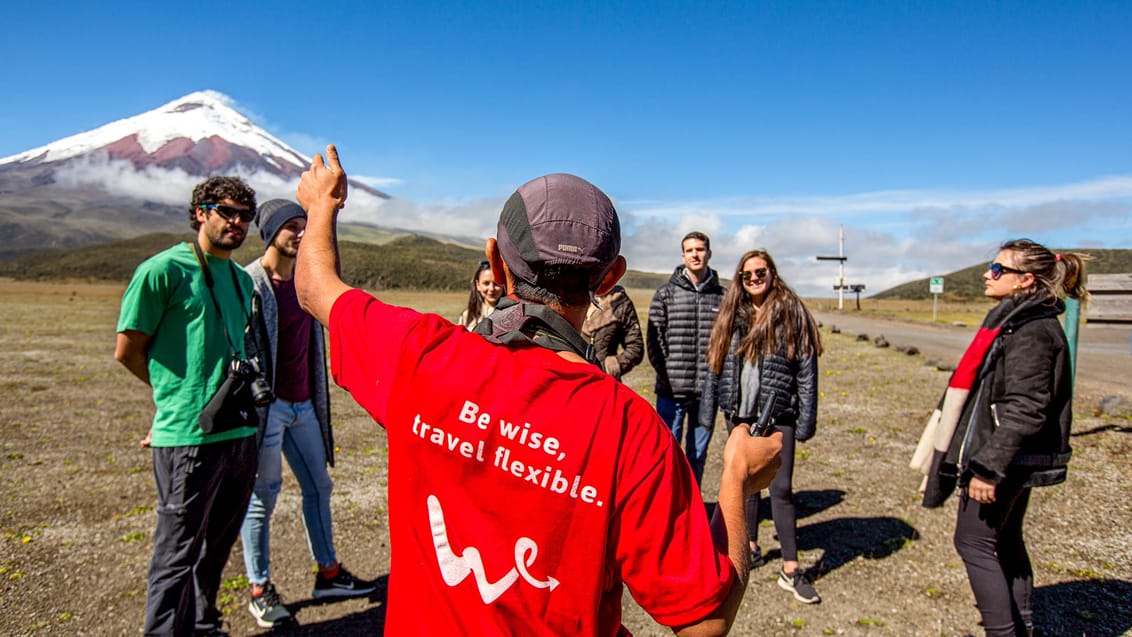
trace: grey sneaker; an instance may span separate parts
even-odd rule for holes
[[[372,584],[358,579],[347,571],[345,567],[339,564],[339,572],[334,578],[328,579],[323,577],[321,573],[317,574],[312,594],[313,598],[340,597],[351,597],[365,595],[373,591],[376,587]]]
[[[810,604],[820,603],[821,599],[817,592],[812,585],[803,575],[800,569],[790,574],[780,571],[779,576],[777,581],[780,588],[792,592],[795,599],[803,603]]]
[[[255,618],[258,625],[267,628],[272,628],[279,624],[288,622],[292,619],[292,615],[287,609],[272,583],[266,582],[261,595],[251,597],[248,607],[249,611]]]

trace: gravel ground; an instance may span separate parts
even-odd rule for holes
[[[0,362],[2,448],[0,474],[5,499],[0,520],[0,635],[133,635],[141,632],[146,570],[152,543],[154,490],[149,454],[136,446],[153,412],[147,391],[110,358],[120,286],[64,284],[36,285],[0,281],[0,346],[8,353]],[[754,573],[733,635],[902,635],[953,636],[982,633],[963,569],[951,544],[956,502],[928,511],[917,504],[918,477],[906,467],[921,428],[948,378],[923,359],[826,332],[827,354],[822,358],[818,435],[799,447],[796,475],[801,561],[814,577],[824,602],[810,607],[796,602],[773,582],[779,563],[772,526],[762,526],[762,543],[772,562]],[[1132,631],[1132,430],[1132,419],[1092,414],[1101,392],[1084,383],[1078,386],[1073,461],[1067,483],[1035,492],[1027,520],[1027,539],[1035,569],[1037,624],[1048,636],[1116,636]],[[346,396],[335,390],[336,439],[339,446],[333,503],[339,556],[355,574],[376,580],[381,587],[370,597],[322,604],[310,598],[313,573],[302,532],[298,486],[288,472],[273,523],[273,578],[301,624],[283,634],[324,635],[380,634],[384,617],[384,588],[389,562],[386,498],[386,447],[383,432]],[[232,635],[265,634],[245,610],[247,591],[238,544],[227,567],[221,603]],[[393,299],[447,315],[459,311],[457,295],[405,295]],[[648,618],[626,594],[625,624],[637,635],[671,634]],[[723,426],[718,426],[704,484],[718,484]],[[651,372],[646,363],[626,380],[651,401]],[[706,488],[705,500],[715,501],[714,489]]]

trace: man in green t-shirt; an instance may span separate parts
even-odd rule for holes
[[[256,476],[256,428],[217,422],[212,434],[206,434],[197,422],[201,411],[219,388],[234,357],[246,358],[244,337],[254,290],[251,278],[229,257],[243,242],[256,208],[255,192],[237,177],[212,177],[194,187],[188,214],[200,252],[190,243],[180,243],[139,264],[122,300],[114,357],[152,389],[156,410],[147,444],[152,447],[157,496],[157,523],[148,580],[145,619],[145,635],[221,635],[221,616],[215,604],[222,571],[240,528]],[[206,282],[201,259],[211,274],[211,288]]]

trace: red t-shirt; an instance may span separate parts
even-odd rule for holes
[[[494,634],[614,635],[628,632],[620,624],[622,581],[639,604],[660,623],[672,627],[700,620],[723,603],[735,578],[729,558],[714,548],[703,503],[685,458],[650,404],[594,366],[568,361],[544,348],[509,349],[468,332],[443,318],[385,304],[358,289],[339,297],[330,316],[331,365],[334,378],[387,430],[389,449],[389,512],[392,557],[386,630],[391,635]]]

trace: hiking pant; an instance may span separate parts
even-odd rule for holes
[[[955,546],[965,565],[987,637],[1004,637],[1027,636],[1032,633],[1032,610],[1033,574],[1023,535],[1023,520],[1028,504],[1031,490],[1009,480],[998,486],[995,503],[981,504],[964,496],[960,500],[954,539]]]
[[[195,446],[152,448],[157,497],[157,524],[154,536],[154,548],[149,571],[145,616],[145,635],[191,636],[196,632],[204,633],[220,627],[221,617],[215,603],[223,568],[239,532],[255,478],[257,453],[255,436]]]
[[[781,465],[771,483],[769,489],[772,516],[775,528],[780,544],[783,561],[797,561],[797,549],[796,510],[792,488],[795,449],[794,428],[790,426],[775,426],[775,431],[782,433]],[[757,545],[758,539],[760,500],[760,493],[756,493],[746,499],[746,514],[748,526],[748,538]],[[736,424],[730,420],[727,424],[729,434]]]

